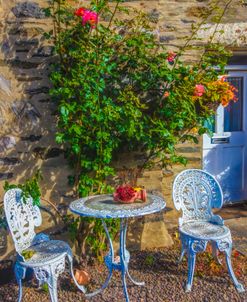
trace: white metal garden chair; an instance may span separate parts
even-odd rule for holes
[[[179,230],[182,247],[181,255],[179,261],[181,261],[185,253],[187,253],[188,261],[188,275],[186,287],[186,291],[191,291],[195,265],[196,253],[205,251],[208,242],[211,242],[214,256],[217,257],[217,249],[220,251],[225,252],[226,261],[229,273],[238,292],[244,292],[244,287],[236,278],[232,268],[231,261],[232,241],[230,231],[228,227],[224,226],[224,222],[221,217],[212,213],[212,208],[221,208],[223,204],[223,196],[221,188],[219,184],[212,175],[201,170],[195,169],[187,169],[176,176],[173,186],[173,199],[175,207],[179,211],[181,208],[183,214],[181,218],[179,218]]]
[[[18,254],[15,266],[15,274],[19,287],[19,291],[18,302],[21,302],[22,296],[22,279],[25,278],[27,268],[32,268],[40,286],[44,283],[48,284],[49,291],[52,302],[57,302],[57,280],[60,273],[64,272],[66,259],[68,260],[71,274],[78,288],[85,293],[85,288],[77,283],[73,274],[72,253],[71,249],[67,243],[57,240],[50,240],[48,235],[42,233],[38,234],[35,234],[34,228],[41,225],[42,219],[39,207],[33,205],[33,201],[31,197],[24,201],[22,197],[22,191],[19,189],[9,189],[4,196],[4,203],[5,213],[9,228],[13,238],[16,250]],[[32,253],[30,258],[25,260],[25,259],[22,255],[25,251],[30,253]]]

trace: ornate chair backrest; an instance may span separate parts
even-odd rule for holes
[[[24,203],[22,196],[22,190],[18,188],[7,190],[4,196],[4,205],[5,213],[9,228],[13,238],[16,250],[20,255],[22,251],[30,246],[35,236],[35,232],[34,230],[35,226],[41,225],[42,220],[40,210],[38,207],[33,205],[33,200],[31,197],[26,199]]]
[[[222,190],[219,184],[215,178],[210,174],[201,170],[195,169],[188,169],[178,174],[174,181],[173,186],[173,199],[175,207],[178,210],[182,209],[183,215],[179,220],[179,224],[181,225],[185,222],[193,221],[197,220],[208,221],[215,215],[212,212],[212,208],[221,208],[223,203],[223,197]]]

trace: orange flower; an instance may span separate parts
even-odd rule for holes
[[[170,93],[171,92],[165,91],[163,97],[165,98],[169,97]]]
[[[220,81],[225,82],[227,77],[227,75],[222,75],[218,77]]]
[[[227,106],[229,103],[227,99],[223,97],[221,99],[221,103],[223,107],[227,107]]]
[[[223,76],[218,79],[218,80],[207,84],[207,86],[209,93],[209,97],[210,97],[215,94],[219,95],[221,104],[225,107],[232,101],[236,102],[238,100],[235,94],[237,91],[237,89],[229,82],[225,80],[226,78],[226,76]]]

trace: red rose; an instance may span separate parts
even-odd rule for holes
[[[81,7],[77,9],[76,10],[74,13],[76,16],[81,16],[81,18],[84,14],[86,10],[85,8]]]
[[[88,10],[84,10],[84,12],[82,18],[82,25],[84,26],[86,24],[90,24],[91,28],[95,28],[97,23],[98,23],[98,14],[96,12]]]

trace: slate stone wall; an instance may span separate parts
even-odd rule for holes
[[[52,26],[51,20],[45,16],[41,8],[47,6],[47,1],[43,0],[24,1],[20,0],[0,0],[0,200],[2,200],[3,194],[2,186],[5,180],[16,182],[21,182],[31,175],[40,167],[44,178],[41,185],[44,198],[65,206],[73,199],[71,189],[67,184],[67,178],[72,172],[64,156],[64,152],[61,147],[55,143],[54,136],[56,129],[56,108],[49,98],[48,91],[51,85],[48,79],[49,68],[54,59],[52,55],[52,48],[43,37],[43,33],[50,30]],[[175,51],[182,42],[181,38],[190,34],[191,30],[191,25],[196,23],[199,19],[200,12],[207,9],[208,0],[157,0],[139,1],[127,0],[126,5],[146,11],[154,23],[161,43],[165,44],[170,49]],[[172,221],[176,218],[171,201],[171,186],[174,175],[185,168],[180,166],[175,166],[172,170],[162,171],[155,169],[148,171],[139,179],[139,183],[145,185],[148,189],[164,193],[168,204],[168,211],[165,218]],[[234,0],[223,22],[227,28],[232,28],[232,23],[241,24],[243,32],[247,29],[243,25],[246,20],[247,10],[246,6],[242,6],[239,1]],[[201,145],[185,144],[178,146],[179,151],[188,157],[189,161],[188,167],[201,168]],[[48,215],[44,228],[51,227],[55,223]],[[185,59],[189,62],[195,58],[196,53],[192,50]],[[129,164],[128,155],[119,165],[123,167]],[[86,6],[87,1],[80,1]]]

